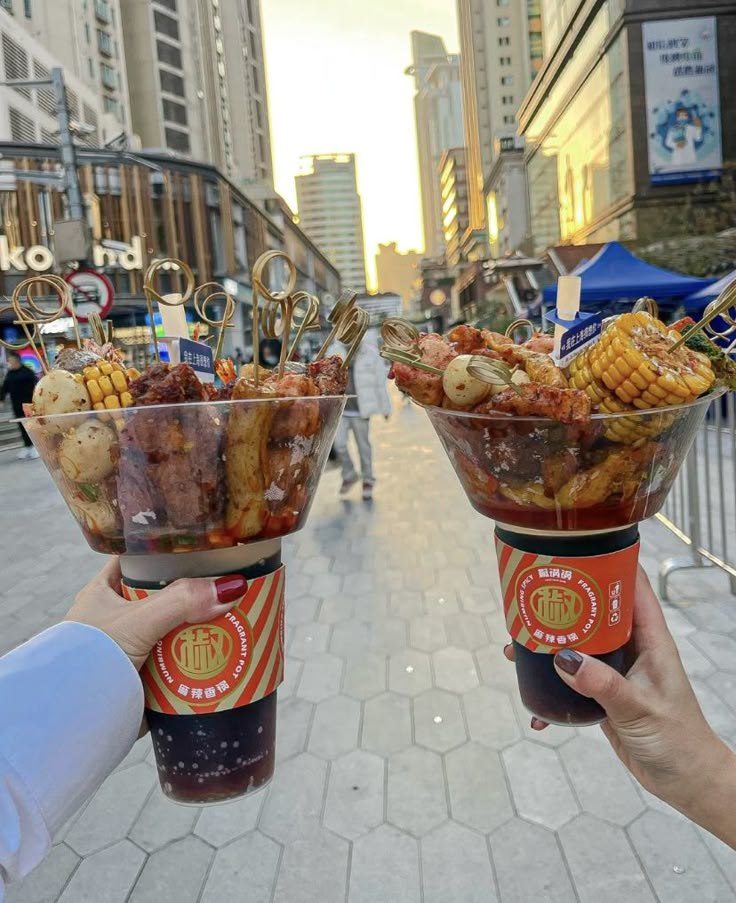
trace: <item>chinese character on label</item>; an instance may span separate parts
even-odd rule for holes
[[[567,635],[568,642],[571,643],[577,642],[579,638],[578,634],[576,632],[572,632]]]
[[[201,689],[195,688],[191,690],[191,698],[194,699],[202,699],[203,697],[203,692]]]
[[[178,694],[185,697],[189,695],[190,689],[189,687],[183,684],[180,684],[177,690]]]
[[[551,568],[549,571],[549,576],[552,578],[559,578],[560,576],[560,569],[558,568]]]
[[[565,645],[567,642],[567,637],[563,635],[558,635],[557,638],[557,643],[560,645]]]
[[[562,580],[568,581],[572,580],[572,571],[568,570],[561,570],[560,575]]]
[[[227,681],[223,680],[216,685],[216,689],[221,692],[224,692],[230,689],[230,685]]]
[[[207,687],[204,692],[205,698],[210,699],[215,697],[216,693],[216,691],[214,687]]]
[[[536,629],[534,632],[534,637],[539,640],[543,640],[544,636],[544,631],[540,629]]]
[[[554,645],[556,644],[556,636],[552,634],[546,634],[545,636],[545,640],[547,644]]]
[[[549,570],[546,568],[539,568],[538,571],[540,577],[545,578],[549,578],[550,574]]]

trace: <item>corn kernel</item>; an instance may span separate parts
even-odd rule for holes
[[[105,396],[110,396],[114,394],[114,389],[111,381],[109,376],[103,376],[99,381],[100,388]]]
[[[101,389],[97,380],[94,380],[87,382],[86,387],[91,400],[94,403],[103,401],[104,394]]]
[[[104,401],[104,405],[106,409],[111,410],[116,409],[120,407],[120,401],[116,395],[110,395],[105,397]]]
[[[108,362],[104,361],[99,364],[100,371],[105,375],[108,375],[112,373],[113,369],[112,365]]]
[[[93,403],[93,409],[98,411],[103,410],[105,410],[105,406],[102,402],[98,401],[98,402]]]
[[[114,388],[118,392],[123,392],[127,391],[128,385],[124,374],[119,371],[113,371],[110,377],[111,382]]]
[[[130,392],[121,392],[120,399],[123,408],[131,407],[134,406],[134,401],[133,397]]]
[[[89,366],[84,368],[82,372],[85,380],[97,380],[100,378],[101,374],[100,370],[94,366]]]
[[[140,371],[133,367],[129,367],[127,371],[128,380],[131,381],[140,377]]]

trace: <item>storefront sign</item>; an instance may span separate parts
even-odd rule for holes
[[[647,22],[642,25],[650,177],[652,184],[697,181],[716,178],[720,175],[722,166],[721,133],[716,19],[712,16]]]
[[[6,236],[0,234],[0,271],[7,272],[11,271],[22,273],[30,271],[40,273],[53,269],[55,264],[54,255],[48,247],[40,245],[25,247],[11,247]],[[143,269],[142,242],[140,236],[133,236],[129,245],[124,245],[121,250],[111,250],[98,243],[93,248],[93,260],[95,267],[109,269],[119,268],[128,271],[139,271]]]

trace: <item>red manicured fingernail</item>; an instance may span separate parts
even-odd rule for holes
[[[554,663],[564,672],[571,675],[576,675],[583,662],[583,658],[577,651],[566,649],[557,653],[554,658]]]
[[[503,648],[504,653],[508,651],[508,650],[512,648],[512,643],[507,643],[509,644],[505,644]]]
[[[241,575],[236,574],[218,578],[215,583],[218,600],[219,604],[228,604],[233,602],[245,594],[248,584],[246,578]]]

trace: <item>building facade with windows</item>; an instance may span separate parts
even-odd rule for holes
[[[503,180],[507,158],[500,154],[501,141],[515,137],[517,130],[516,112],[530,84],[541,67],[543,48],[539,0],[458,0],[457,6],[459,22],[470,225],[466,236],[466,253],[469,259],[481,259],[488,255],[488,194],[497,191],[497,181]],[[511,210],[503,228],[510,229],[516,211]],[[510,231],[501,237],[510,244]]]
[[[339,270],[344,286],[361,293],[366,290],[366,273],[361,200],[357,186],[356,158],[354,154],[323,154],[302,158],[302,172],[295,177],[299,220],[302,228]]]
[[[221,283],[238,301],[233,329],[227,329],[226,354],[240,346],[246,353],[252,346],[251,314],[252,306],[251,270],[257,258],[267,250],[285,250],[297,264],[297,288],[315,294],[328,308],[340,292],[340,273],[291,218],[287,223],[271,216],[246,197],[235,184],[212,166],[144,152],[133,157],[114,151],[80,147],[78,151],[79,174],[83,192],[97,212],[94,221],[93,267],[110,278],[116,295],[109,318],[115,326],[117,338],[135,364],[145,363],[153,354],[142,280],[151,261],[172,256],[191,264],[198,285],[212,280]],[[13,163],[19,178],[19,190],[0,191],[0,292],[9,297],[19,281],[36,272],[59,269],[54,260],[54,226],[63,216],[63,196],[57,189],[21,181],[22,169],[45,170],[59,166],[59,154],[56,147],[0,143],[0,154],[7,163]],[[160,293],[179,289],[175,272],[162,275]],[[8,312],[0,324],[5,339],[16,329]],[[104,240],[116,243],[105,248]]]
[[[123,26],[132,110],[132,125],[145,148],[171,151],[179,156],[208,161],[241,185],[272,187],[272,161],[259,0],[212,0],[206,3],[195,0],[126,0]]]
[[[646,243],[679,235],[712,233],[733,223],[733,173],[736,168],[736,98],[732,89],[736,76],[736,60],[732,52],[736,36],[736,5],[708,0],[686,6],[676,0],[542,0],[547,59],[518,112],[524,140],[534,254],[561,243],[583,244],[620,240]]]
[[[58,127],[54,93],[48,88],[28,88],[0,86],[0,136],[13,141],[55,143]],[[2,80],[35,79],[47,79],[52,68],[59,65],[59,60],[48,51],[41,42],[32,37],[19,19],[16,11],[12,15],[8,10],[9,1],[0,11],[0,71]],[[105,111],[100,93],[85,81],[66,70],[67,103],[73,125],[83,125],[88,131],[79,137],[90,144],[99,144],[103,137],[102,130]],[[14,6],[23,9],[17,0],[13,0]],[[36,7],[28,6],[31,11]]]
[[[93,94],[98,96],[103,113],[98,123],[85,121],[82,109],[77,117],[74,103],[70,103],[72,118],[98,128],[100,142],[110,140],[122,132],[130,132],[130,108],[127,84],[127,71],[122,38],[122,13],[120,0],[87,0],[81,3],[73,0],[2,0],[0,7],[39,45],[46,49],[64,69],[67,82],[79,81]]]
[[[444,253],[449,268],[457,268],[463,259],[463,239],[469,225],[468,191],[465,149],[461,147],[447,150],[440,160],[438,168],[441,196],[443,225]]]
[[[441,37],[414,30],[411,35],[413,64],[405,71],[415,80],[415,116],[425,251],[428,257],[442,256],[444,245],[440,189],[437,171],[440,159],[446,150],[463,144],[462,97],[459,56],[448,54]]]

